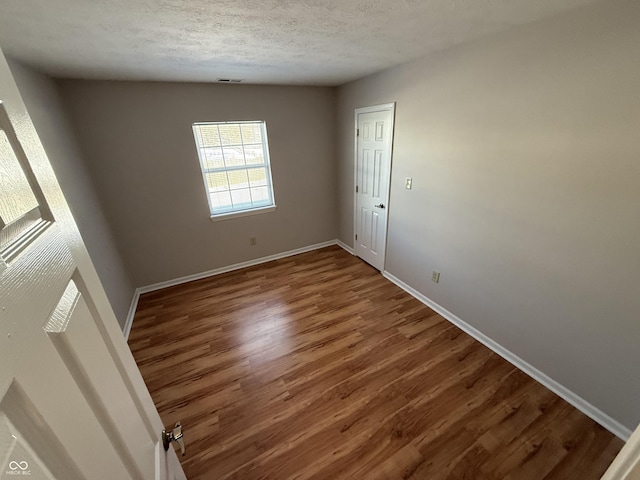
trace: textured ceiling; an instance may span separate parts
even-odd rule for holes
[[[184,81],[214,81],[218,78],[238,78],[250,83],[337,85],[450,46],[556,14],[595,1],[591,0],[0,0],[0,45],[5,52],[53,76],[80,78]]]

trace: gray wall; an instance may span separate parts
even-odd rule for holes
[[[80,143],[87,155],[87,166],[95,182],[100,199],[131,272],[136,288],[335,239],[337,235],[337,202],[335,144],[335,89],[326,88],[164,83],[75,81],[67,80],[59,83],[64,102],[69,111]],[[266,120],[277,208],[274,212],[211,223],[191,125],[194,121]],[[249,246],[249,236],[257,237],[257,245]]]
[[[444,52],[341,87],[338,92],[340,208],[339,239],[353,245],[353,115],[356,107],[397,101],[386,268],[391,273],[632,430],[640,419],[640,120],[640,1],[604,1],[574,12]],[[441,271],[440,285],[430,282],[432,268]],[[404,190],[404,177],[413,177],[413,190]]]
[[[16,61],[7,59],[23,99],[63,191],[78,227],[120,326],[124,326],[133,296],[134,288],[124,263],[117,248],[100,204],[97,199],[92,181],[84,167],[87,159],[79,149],[72,130],[60,102],[59,95],[53,80]]]

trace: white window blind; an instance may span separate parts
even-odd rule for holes
[[[269,159],[266,126],[264,121],[251,121],[249,122],[225,122],[193,123],[193,130],[212,218],[217,215],[225,215],[238,212],[248,212],[275,206]]]

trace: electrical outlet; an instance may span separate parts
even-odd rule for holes
[[[255,246],[257,242],[256,237],[250,237],[249,239],[249,243],[251,246]]]
[[[440,277],[440,272],[434,270],[433,272],[432,270],[432,281],[435,283],[439,283]]]
[[[406,177],[405,180],[405,188],[410,190],[411,188],[412,190],[412,178],[410,177]]]

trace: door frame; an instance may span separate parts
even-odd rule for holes
[[[390,196],[393,156],[395,133],[395,112],[396,102],[354,108],[354,128],[353,132],[354,142],[354,149],[353,164],[354,174],[352,187],[353,191],[353,233],[352,237],[353,245],[353,252],[357,257],[357,245],[355,237],[357,230],[357,194],[356,190],[358,177],[357,172],[358,164],[357,160],[358,156],[358,118],[360,114],[372,113],[382,111],[391,111],[390,125],[391,135],[390,142],[388,175],[386,179],[386,194],[385,203],[387,212],[385,216],[384,232],[385,238],[385,247],[382,253],[383,259],[381,273],[385,271],[386,263],[386,254],[388,235],[388,226],[390,211]]]

